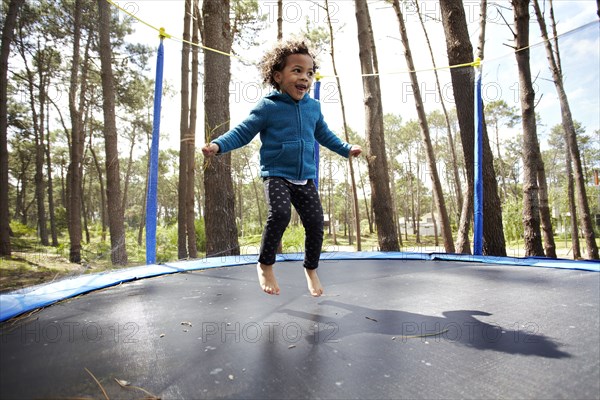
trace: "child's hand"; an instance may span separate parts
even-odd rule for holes
[[[219,152],[219,146],[215,143],[206,143],[202,149],[202,154],[203,152],[204,156],[208,158],[213,156]]]
[[[350,157],[354,156],[355,157],[361,154],[362,153],[362,149],[361,146],[357,145],[352,145],[349,155]]]

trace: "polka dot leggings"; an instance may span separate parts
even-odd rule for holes
[[[274,264],[278,245],[291,218],[291,205],[293,205],[298,213],[305,229],[305,250],[304,267],[308,269],[317,269],[323,240],[323,211],[318,193],[313,181],[309,179],[306,185],[295,185],[282,178],[274,177],[269,177],[264,180],[265,195],[268,205],[268,213],[266,225],[262,235],[259,262],[268,265]]]

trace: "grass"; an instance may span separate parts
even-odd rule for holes
[[[51,257],[45,256],[41,257],[39,253],[35,253],[19,251],[14,251],[10,258],[0,258],[0,292],[8,291],[48,282],[63,277],[71,275],[77,275],[84,272],[84,268],[77,264],[73,264],[60,257]]]

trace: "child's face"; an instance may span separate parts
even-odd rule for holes
[[[292,54],[287,57],[285,66],[282,71],[275,71],[274,78],[279,85],[281,92],[287,94],[297,101],[301,100],[304,96],[309,91],[313,81],[314,75],[314,62],[311,56],[306,54]]]

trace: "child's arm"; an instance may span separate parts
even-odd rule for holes
[[[268,112],[265,112],[264,99],[254,108],[246,119],[229,131],[205,144],[202,150],[205,157],[211,157],[218,153],[226,153],[246,145],[265,127]]]
[[[265,107],[263,100],[253,109],[245,120],[224,134],[210,141],[217,145],[219,153],[226,153],[246,145],[266,126],[268,113]]]

